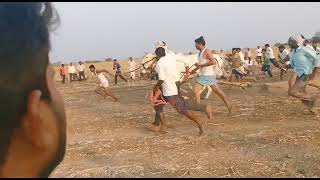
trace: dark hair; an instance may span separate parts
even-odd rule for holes
[[[263,48],[262,51],[266,51],[267,50]]]
[[[42,91],[42,100],[51,101],[46,81],[46,71],[49,64],[50,37],[49,32],[55,29],[59,23],[59,17],[51,3],[47,2],[2,2],[0,5],[0,58],[1,62],[0,71],[0,120],[0,164],[4,163],[7,150],[14,129],[19,127],[23,116],[26,112],[27,104],[27,98],[31,91],[38,89]]]
[[[117,59],[113,59],[113,61],[117,61]]]
[[[270,47],[270,45],[268,44],[266,44],[264,45]]]
[[[284,45],[280,45],[278,48],[281,49],[279,48],[284,49],[285,49],[285,46]]]
[[[164,48],[160,47],[156,49],[155,52],[156,56],[160,57],[160,58],[165,56],[166,55],[165,50]]]
[[[91,68],[95,69],[95,66],[94,65],[90,65],[89,68],[90,70]]]
[[[61,66],[64,66],[64,64],[61,64]]]
[[[195,40],[196,43],[201,44],[202,44],[204,47],[206,43],[203,37],[203,36],[200,37]]]

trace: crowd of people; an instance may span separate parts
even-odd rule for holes
[[[59,21],[59,17],[50,2],[1,2],[0,7],[0,56],[2,60],[2,66],[0,66],[0,98],[1,102],[0,123],[0,177],[48,177],[65,156],[66,144],[66,117],[64,101],[54,82],[54,70],[49,63],[50,41],[50,32]],[[185,76],[195,75],[196,86],[194,86],[192,98],[186,99],[181,87],[189,78],[180,79],[176,66],[175,56],[163,45],[157,46],[155,51],[156,57],[155,70],[158,74],[158,79],[150,94],[150,101],[156,100],[155,107],[155,120],[150,130],[161,132],[166,132],[166,124],[163,105],[169,104],[175,108],[177,112],[185,116],[196,123],[199,129],[199,133],[203,135],[205,122],[190,111],[199,111],[205,113],[209,120],[212,116],[210,107],[202,102],[199,95],[203,88],[209,86],[224,102],[231,114],[232,108],[229,98],[219,87],[216,75],[213,69],[217,61],[212,51],[207,48],[204,38],[200,37],[194,41],[198,54],[198,62],[194,64],[195,70],[186,64]],[[279,46],[279,62],[268,44],[263,49],[257,48],[256,62],[262,66],[261,70],[272,77],[272,72],[270,66],[274,65],[285,73],[290,68],[293,72],[288,81],[288,94],[293,97],[298,98],[310,111],[319,117],[316,105],[318,97],[310,94],[306,91],[306,87],[315,83],[320,67],[320,61],[319,54],[320,50],[318,41],[308,41],[301,33],[290,37],[288,41],[289,50],[283,46]],[[251,56],[248,49],[243,53],[240,48],[234,48],[231,55],[226,54],[225,58],[232,64],[232,72],[239,80],[251,70],[243,64],[252,64]],[[108,81],[102,73],[110,74],[115,77],[116,82],[118,77],[125,81],[120,64],[114,59],[113,73],[103,69],[96,69],[95,65],[90,65],[89,70],[100,80],[100,88],[95,91],[105,97],[110,95],[116,102],[118,98],[111,93]],[[85,80],[85,65],[80,62],[76,69],[71,62],[67,69],[61,64],[60,73],[64,84],[68,72],[71,83],[78,79]],[[134,80],[135,63],[130,60],[130,79]]]
[[[79,81],[86,80],[86,78],[85,71],[86,67],[84,63],[80,61],[77,66],[76,68],[72,62],[67,66],[69,67],[65,67],[65,64],[61,64],[60,68],[59,69],[59,73],[61,78],[61,82],[64,84],[66,81],[66,75],[69,74],[69,79],[70,83],[75,81]],[[110,76],[113,76],[115,85],[119,84],[118,83],[118,77],[120,77],[123,81],[128,82],[128,81],[124,76],[121,70],[121,66],[118,62],[116,58],[113,61],[113,67],[114,73],[110,73]],[[136,63],[132,57],[130,57],[128,63],[128,72],[125,72],[129,74],[129,81],[131,82],[135,82],[136,78]]]
[[[80,61],[77,66],[76,68],[72,62],[71,62],[68,67],[67,70],[64,64],[61,64],[61,67],[59,69],[59,73],[61,77],[63,85],[66,81],[66,75],[68,72],[69,76],[69,80],[70,82],[86,80],[85,71],[85,65]]]

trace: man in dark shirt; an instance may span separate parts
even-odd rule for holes
[[[126,82],[127,82],[127,79],[124,78],[121,73],[121,66],[117,61],[117,59],[112,60],[114,61],[114,64],[113,69],[116,71],[115,76],[115,85],[117,85],[117,80],[118,76]]]

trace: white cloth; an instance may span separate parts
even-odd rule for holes
[[[275,57],[273,51],[271,47],[269,47],[266,49],[266,53],[267,53],[269,58],[271,59],[275,59]]]
[[[244,55],[240,50],[239,55],[240,59],[243,63],[244,61]]]
[[[249,50],[248,53],[248,57],[251,57],[251,50]]]
[[[312,46],[308,44],[307,46],[306,44],[306,47],[314,51],[317,51],[312,47],[314,46]]]
[[[256,56],[261,57],[262,55],[262,48],[261,47],[257,49],[256,50]]]
[[[136,65],[135,61],[130,61],[129,59],[128,65],[128,69],[129,71],[133,71],[136,67]]]
[[[306,40],[300,35],[302,34],[296,34],[292,36],[291,35],[290,39],[296,42],[298,46],[302,46],[304,41]]]
[[[68,68],[68,72],[69,74],[73,74],[77,72],[76,71],[75,66],[72,65],[71,67],[69,64]]]
[[[216,60],[216,62],[214,66],[213,64],[213,69],[216,76],[216,77],[220,77],[222,76],[224,72],[223,67],[224,61],[221,56],[217,54],[213,54],[213,56]]]
[[[167,55],[159,59],[159,60],[156,65],[155,70],[158,73],[159,79],[163,81],[162,85],[163,95],[166,96],[171,96],[178,95],[178,92],[177,87],[175,81],[180,77],[177,77],[178,73],[177,74],[176,61],[173,57],[168,54]]]
[[[250,59],[246,59],[244,60],[244,64],[247,68],[248,67],[253,65],[253,60],[251,59],[250,63],[249,60]]]
[[[79,70],[77,71],[81,71],[80,72],[85,70],[85,68],[84,64],[80,64],[82,65],[78,65],[77,69]]]
[[[103,74],[104,73],[98,73],[100,74],[95,73],[97,77],[100,82],[100,86],[103,87],[108,88],[109,86],[108,80],[106,78]]]
[[[130,77],[133,79],[135,79],[135,71],[134,71],[136,67],[136,64],[134,60],[132,61],[129,60],[128,65],[128,70],[133,72],[130,72]]]
[[[200,70],[200,74],[206,76],[211,76],[215,74],[213,70],[213,65],[209,65],[211,66],[201,67]],[[204,49],[199,53],[198,57],[198,61],[200,65],[205,64],[209,62],[210,61],[204,58],[203,57],[203,53],[205,52],[206,48]]]
[[[289,51],[286,49],[284,49],[282,53],[279,54],[281,59],[284,60],[286,56],[290,55],[289,54]]]

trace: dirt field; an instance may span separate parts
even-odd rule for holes
[[[283,87],[265,89],[262,83],[278,81],[279,78],[277,74],[274,78],[257,82],[250,88],[242,90],[238,87],[222,86],[223,90],[229,95],[235,108],[234,114],[230,116],[222,102],[216,95],[211,96],[208,102],[212,104],[215,112],[213,120],[209,121],[206,127],[206,133],[203,137],[198,136],[198,129],[191,121],[178,114],[169,106],[165,109],[168,125],[168,134],[158,134],[148,131],[145,127],[153,122],[154,114],[153,109],[144,99],[145,93],[150,90],[154,82],[142,81],[129,85],[122,82],[111,90],[121,99],[119,103],[115,103],[96,95],[93,91],[96,86],[96,82],[91,80],[65,84],[57,83],[65,99],[68,128],[68,138],[66,155],[64,161],[53,173],[51,177],[320,177],[320,121],[308,112],[301,102],[286,95],[286,82],[280,83]],[[202,113],[197,115],[206,118]],[[318,92],[314,89],[310,88],[314,92]]]

